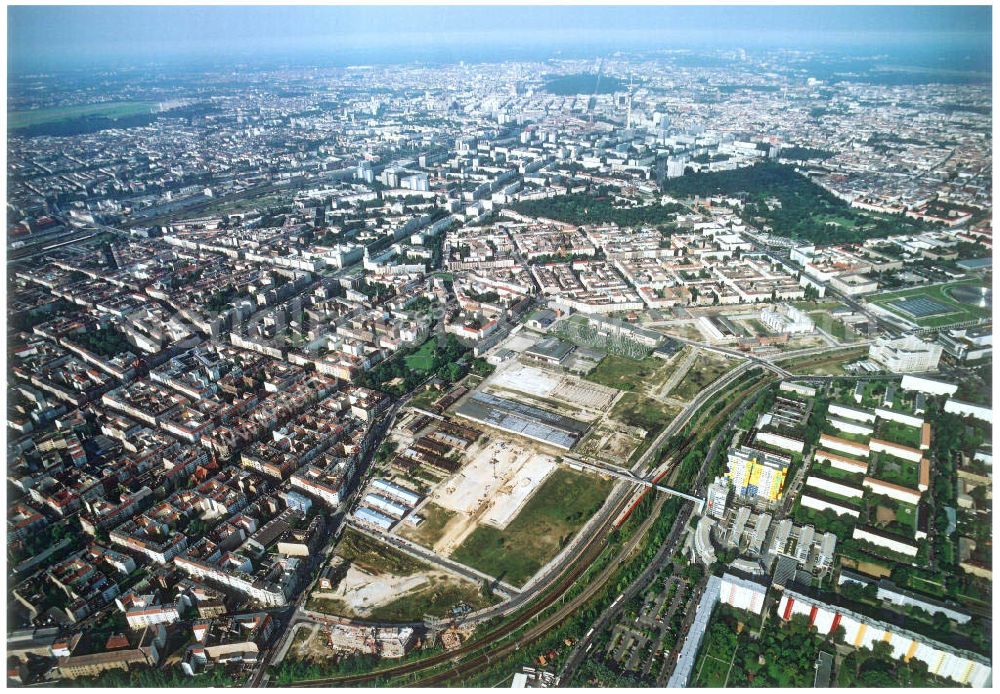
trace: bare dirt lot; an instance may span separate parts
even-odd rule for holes
[[[600,384],[586,381],[558,371],[522,364],[518,362],[512,362],[502,366],[487,381],[485,385],[492,390],[508,391],[553,405],[570,416],[575,416],[588,421],[609,408],[617,395],[617,390]],[[589,417],[585,413],[592,413]]]
[[[557,464],[551,456],[535,452],[531,447],[500,438],[490,438],[479,441],[467,454],[470,461],[460,471],[440,485],[431,496],[431,503],[455,514],[445,525],[433,548],[439,553],[448,554],[481,522],[502,529],[510,522],[533,493],[556,468]]]
[[[578,446],[577,451],[584,455],[590,455],[609,462],[620,463],[629,458],[645,437],[645,431],[639,428],[629,427],[613,420],[606,420],[595,426]]]
[[[318,598],[340,601],[346,604],[352,612],[358,616],[369,616],[373,609],[382,606],[428,585],[430,581],[429,575],[436,572],[423,573],[406,576],[398,576],[391,574],[372,574],[353,565],[348,568],[347,574],[334,591],[328,592],[317,591],[312,594]]]

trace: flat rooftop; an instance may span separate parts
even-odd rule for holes
[[[454,411],[458,415],[510,433],[521,435],[541,442],[568,450],[579,440],[589,427],[586,423],[536,407],[482,392],[475,392]]]

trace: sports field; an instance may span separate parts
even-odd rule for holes
[[[103,103],[86,104],[11,112],[8,114],[9,122],[8,126],[11,130],[37,125],[43,125],[80,118],[93,117],[117,118],[134,115],[151,113],[155,109],[155,105],[147,102],[105,102]]]
[[[433,366],[435,343],[435,339],[428,339],[415,353],[405,357],[405,362],[408,367],[416,371],[429,371]]]
[[[987,317],[991,314],[991,293],[987,290],[985,294],[980,280],[963,280],[952,282],[880,294],[866,299],[871,303],[875,304],[921,327],[930,328],[940,327]]]

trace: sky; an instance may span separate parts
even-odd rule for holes
[[[992,9],[987,6],[866,6],[668,7],[550,6],[410,6],[315,7],[231,6],[8,6],[8,61],[10,72],[78,66],[139,66],[153,62],[238,61],[250,59],[284,58],[331,61],[335,64],[406,62],[424,58],[482,60],[561,54],[595,54],[610,50],[695,47],[720,48],[918,49],[932,47],[990,52]]]

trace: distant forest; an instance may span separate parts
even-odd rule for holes
[[[782,148],[779,157],[785,159],[803,161],[814,159],[827,159],[833,156],[834,152],[827,150],[797,146]]]
[[[740,213],[744,220],[756,226],[769,225],[775,235],[826,245],[860,242],[866,239],[918,231],[928,227],[922,222],[897,215],[876,215],[857,210],[799,173],[791,166],[766,161],[756,165],[728,171],[694,173],[664,181],[664,190],[676,197],[684,197],[723,195],[729,196],[746,195],[746,202]],[[768,204],[767,200],[777,200],[778,204]]]
[[[684,206],[677,204],[662,205],[656,204],[643,207],[629,208],[616,208],[608,191],[600,188],[595,194],[579,193],[564,195],[538,200],[527,200],[516,203],[513,207],[516,212],[533,217],[543,217],[577,225],[614,223],[624,227],[651,225],[662,225],[673,221],[677,213],[684,211]]]
[[[201,103],[160,112],[126,115],[117,117],[99,116],[82,116],[44,123],[40,123],[10,130],[11,134],[27,137],[47,136],[60,137],[90,134],[110,129],[124,129],[147,126],[162,118],[191,118],[220,111],[219,107],[206,103]]]

